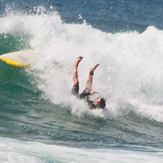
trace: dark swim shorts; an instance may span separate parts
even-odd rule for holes
[[[73,85],[72,92],[73,95],[78,95],[79,93],[79,84],[75,84],[77,85]]]

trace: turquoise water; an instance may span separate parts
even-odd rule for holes
[[[6,6],[1,10],[0,27],[0,54],[27,49],[34,49],[40,57],[38,63],[29,69],[23,69],[10,66],[0,62],[0,150],[1,162],[38,162],[113,162],[162,162],[163,130],[163,109],[162,105],[163,89],[162,85],[163,81],[162,68],[163,57],[162,38],[163,38],[161,16],[158,17],[163,2],[159,1],[142,2],[140,1],[131,2],[125,1],[117,1],[113,2],[109,1],[54,1],[49,2],[45,1],[40,1],[36,2],[30,1],[14,1],[12,4],[7,2],[0,2],[1,7]],[[73,65],[74,59],[79,56],[83,56],[84,58],[79,67],[80,92],[84,88],[88,73],[90,67],[97,63],[101,63],[95,73],[93,87],[101,96],[105,98],[107,104],[105,110],[90,110],[84,101],[80,101],[71,95]],[[152,17],[148,18],[148,13],[152,13]]]

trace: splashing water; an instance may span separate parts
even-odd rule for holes
[[[145,32],[141,33],[136,32],[118,33],[106,33],[92,27],[84,22],[83,24],[65,24],[57,13],[54,13],[50,15],[43,14],[31,16],[10,14],[6,17],[0,19],[1,26],[0,33],[10,33],[14,34],[20,32],[26,33],[32,37],[29,45],[43,58],[38,63],[30,72],[36,75],[38,79],[38,87],[43,93],[43,98],[49,99],[52,103],[59,104],[70,107],[73,113],[80,115],[84,112],[104,117],[108,117],[110,115],[113,117],[121,114],[129,109],[140,115],[163,123],[162,99],[163,95],[163,76],[162,72],[163,64],[163,49],[162,44],[163,32],[151,26],[147,28]],[[99,68],[95,71],[93,86],[93,90],[99,92],[101,96],[105,98],[107,102],[107,107],[106,111],[90,111],[84,102],[77,99],[71,95],[73,63],[77,56],[83,56],[84,58],[79,67],[80,92],[84,89],[89,70],[95,63],[100,63]]]

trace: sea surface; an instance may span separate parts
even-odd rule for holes
[[[17,68],[7,65],[4,63],[0,63],[0,163],[87,163],[162,163],[163,161],[163,0],[36,0],[0,0],[0,55],[5,53],[28,49],[36,51],[40,58],[35,65],[28,69]],[[89,70],[93,66],[97,63],[101,64],[94,73],[93,90],[100,93],[91,97],[92,100],[99,96],[106,98],[106,108],[103,110],[90,110],[85,102],[71,95],[73,67],[74,60],[79,56],[83,56],[83,59],[79,66],[79,70],[80,92],[84,89]]]

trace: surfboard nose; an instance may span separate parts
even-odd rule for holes
[[[34,51],[30,50],[23,50],[25,51],[20,51],[8,53],[4,54],[0,56],[0,61],[4,62],[4,63],[12,66],[24,68],[28,68],[32,65],[33,65],[38,62],[39,58],[39,57]]]

